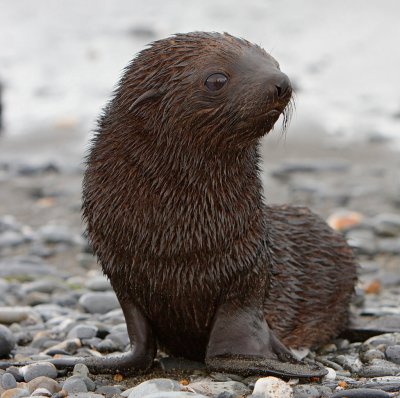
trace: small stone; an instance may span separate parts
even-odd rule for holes
[[[38,388],[32,392],[31,396],[47,397],[51,397],[52,395],[52,393],[45,388],[39,387],[41,388]]]
[[[209,398],[207,396],[190,392],[186,392],[178,391],[180,392],[170,391],[166,392],[162,391],[163,392],[157,392],[149,394],[145,396],[142,397],[145,398]]]
[[[73,375],[78,376],[84,377],[88,377],[89,373],[89,369],[88,368],[85,364],[81,363],[79,363],[75,365],[73,369]]]
[[[88,377],[84,376],[73,375],[66,380],[71,380],[79,379],[84,382],[88,391],[94,391],[96,387],[95,383]]]
[[[329,367],[325,367],[328,371],[328,373],[324,376],[322,380],[325,381],[330,381],[335,380],[337,375],[335,370]]]
[[[12,389],[17,387],[17,383],[13,374],[6,372],[1,377],[1,385],[5,390]]]
[[[72,377],[74,378],[69,378],[64,382],[62,387],[68,394],[69,395],[88,391],[86,384],[81,378],[77,377]]]
[[[335,393],[330,397],[332,398],[390,398],[389,394],[381,390],[371,389],[361,388],[359,389],[343,390]]]
[[[96,393],[104,395],[107,398],[111,398],[116,395],[120,395],[121,393],[121,389],[117,387],[113,386],[101,386],[96,389]]]
[[[97,333],[98,329],[96,326],[92,325],[76,325],[76,326],[72,328],[69,332],[67,336],[67,338],[71,339],[75,338],[84,339],[89,339],[95,337]]]
[[[14,231],[6,231],[2,233],[0,233],[0,249],[8,247],[13,247],[18,246],[24,243],[26,239],[25,238],[21,233]]]
[[[170,379],[162,378],[154,379],[146,381],[136,386],[125,391],[121,394],[123,397],[134,398],[141,398],[147,395],[160,392],[164,393],[169,392],[174,392],[175,395],[177,391],[181,391],[181,385],[177,381]]]
[[[0,324],[0,358],[8,358],[16,343],[15,337],[14,336],[10,330],[5,326]]]
[[[249,394],[250,390],[242,383],[235,381],[219,382],[215,382],[207,379],[196,382],[191,383],[187,386],[192,389],[197,393],[209,396],[214,396],[222,393],[225,391],[231,393],[235,396],[239,396]]]
[[[363,367],[357,374],[361,377],[372,377],[391,376],[395,376],[400,373],[400,366],[391,362],[385,360],[379,359],[374,359],[371,364]]]
[[[363,219],[363,215],[360,213],[346,210],[342,210],[334,213],[329,216],[327,220],[328,225],[333,229],[339,231],[347,230],[360,224]]]
[[[377,234],[383,236],[400,236],[400,215],[398,214],[382,213],[384,214],[380,214],[373,218],[372,223],[374,229]]]
[[[38,232],[38,236],[46,243],[54,244],[63,243],[69,245],[77,244],[81,243],[80,237],[72,233],[72,231],[67,227],[63,225],[45,225],[40,228]]]
[[[112,310],[116,309],[120,307],[118,300],[114,292],[92,292],[84,294],[80,297],[79,303],[86,311],[93,314],[95,313],[104,314]]]
[[[318,398],[320,397],[320,393],[314,386],[306,385],[298,385],[293,387],[293,392],[294,398]]]
[[[371,255],[376,255],[378,248],[377,243],[375,239],[374,233],[368,229],[359,229],[355,230],[352,230],[345,234],[349,245],[353,248],[360,254]]]
[[[27,390],[23,388],[15,388],[7,390],[1,395],[1,398],[17,398],[28,397],[30,396],[30,392]]]
[[[85,287],[90,290],[95,291],[101,292],[104,291],[108,291],[113,290],[109,281],[105,276],[101,275],[97,275],[97,276],[91,278],[85,283]]]
[[[331,343],[325,345],[319,349],[319,353],[323,355],[330,353],[336,352],[337,350],[337,346],[335,344]]]
[[[372,362],[372,360],[377,359],[383,359],[385,358],[385,354],[381,351],[376,349],[371,349],[362,354],[360,353],[361,358],[362,357],[363,362]]]
[[[20,370],[21,376],[22,374],[26,383],[40,376],[44,376],[53,379],[57,378],[57,370],[55,366],[51,363],[47,362],[37,362],[21,367]]]
[[[383,238],[385,239],[380,239],[378,242],[378,251],[382,253],[388,253],[396,255],[400,254],[400,238]]]
[[[379,377],[374,377],[376,378],[369,379],[365,382],[364,387],[368,388],[372,388],[381,389],[385,391],[400,391],[400,374],[399,376]]]
[[[386,356],[387,359],[392,362],[400,365],[400,345],[393,345],[387,347],[385,352]]]
[[[52,394],[59,392],[62,389],[57,381],[45,376],[39,376],[28,382],[28,387],[29,391],[34,391],[38,389],[39,388],[44,388]]]
[[[253,393],[249,397],[256,398],[293,398],[293,391],[290,385],[279,379],[271,376],[272,377],[264,377],[257,380],[254,387]]]

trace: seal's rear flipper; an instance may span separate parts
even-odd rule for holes
[[[326,369],[317,365],[309,365],[299,361],[294,360],[290,362],[283,362],[277,359],[237,356],[232,356],[228,357],[214,357],[206,360],[207,368],[212,371],[221,371],[236,374],[240,374],[244,376],[257,375],[268,375],[291,378],[301,378],[322,377],[328,373]]]

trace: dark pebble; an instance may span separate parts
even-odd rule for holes
[[[6,369],[6,372],[11,373],[14,377],[17,382],[23,382],[24,380],[24,379],[23,375],[20,374],[19,369],[19,368],[14,366],[10,366],[10,367]]]
[[[385,352],[386,356],[387,359],[392,362],[396,364],[400,364],[400,345],[394,345],[392,346],[388,346]]]
[[[297,385],[299,386],[294,386],[293,391],[294,398],[318,398],[320,397],[320,393],[314,386],[308,385]]]
[[[389,394],[381,390],[373,389],[368,389],[362,388],[360,389],[344,390],[333,394],[330,398],[390,398]]]
[[[0,324],[0,358],[8,358],[15,345],[16,341],[14,336],[10,330],[5,326]]]

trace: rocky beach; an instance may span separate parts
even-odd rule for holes
[[[395,81],[387,77],[396,76],[400,57],[394,50],[400,33],[398,1],[388,1],[380,8],[375,1],[334,2],[316,1],[283,2],[261,1],[219,3],[205,1],[189,7],[176,0],[144,5],[141,13],[137,13],[138,1],[120,0],[118,8],[103,0],[54,4],[45,0],[24,2],[4,1],[0,15],[0,24],[5,34],[0,35],[0,81],[3,102],[0,141],[0,398],[34,397],[223,398],[279,398],[400,397],[400,99]],[[309,363],[318,363],[328,369],[327,375],[321,379],[281,379],[207,372],[203,364],[169,356],[160,351],[151,372],[126,378],[119,374],[93,375],[81,364],[70,371],[58,370],[46,360],[61,357],[114,355],[129,350],[129,340],[123,315],[109,282],[102,274],[84,236],[85,225],[81,222],[81,188],[85,155],[96,118],[128,60],[148,42],[175,32],[191,30],[227,31],[261,44],[277,58],[294,83],[297,110],[287,131],[282,132],[279,125],[262,141],[263,179],[266,203],[284,203],[310,207],[346,238],[358,256],[359,278],[351,308],[351,323],[342,335],[315,351],[299,350],[295,354]],[[22,367],[6,366],[14,361],[33,362]]]

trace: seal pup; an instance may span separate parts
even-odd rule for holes
[[[345,328],[356,275],[353,253],[343,239],[328,227],[325,222],[305,208],[286,206],[266,206],[263,198],[259,166],[259,144],[261,137],[271,130],[281,114],[288,116],[292,91],[289,78],[281,72],[277,61],[258,46],[227,34],[195,32],[176,35],[156,42],[138,54],[126,69],[112,100],[104,110],[88,156],[83,185],[83,216],[87,223],[88,238],[119,299],[126,321],[132,349],[120,357],[84,358],[91,372],[118,372],[129,374],[151,368],[158,346],[172,355],[204,361],[209,369],[244,374],[270,374],[287,377],[308,377],[325,375],[326,369],[295,360],[287,347],[320,346]],[[83,359],[54,359],[56,366],[71,366]]]

